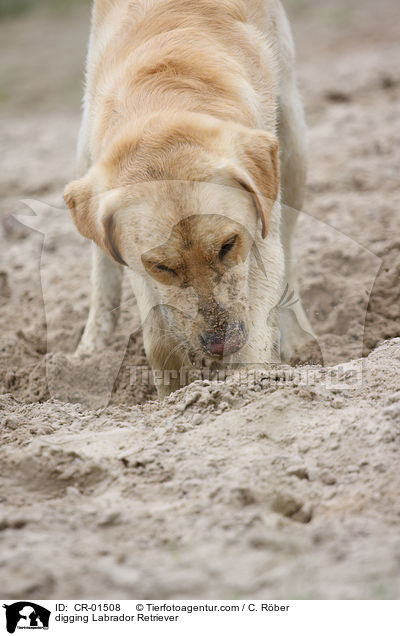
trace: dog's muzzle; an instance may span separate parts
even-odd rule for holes
[[[238,351],[245,344],[246,338],[246,329],[243,321],[228,322],[228,324],[225,330],[221,331],[216,331],[204,333],[199,336],[200,343],[204,351],[209,354],[216,357],[221,357],[230,355]]]

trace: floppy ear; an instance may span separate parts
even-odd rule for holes
[[[262,224],[262,238],[267,237],[271,210],[279,195],[279,143],[277,138],[273,135],[264,131],[241,127],[236,130],[234,138],[234,160],[225,165],[225,171],[246,190],[252,194],[257,212]]]
[[[117,245],[117,237],[115,220],[113,211],[109,212],[104,212],[104,207],[101,203],[101,195],[96,194],[94,174],[93,176],[90,171],[86,176],[67,185],[64,192],[64,199],[70,209],[71,215],[76,226],[80,233],[85,237],[92,240],[104,250],[113,260],[122,265],[126,265],[119,252]]]

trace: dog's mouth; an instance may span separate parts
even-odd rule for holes
[[[217,342],[212,344],[209,349],[209,353],[215,358],[221,358],[232,355],[240,350],[244,344],[240,338],[232,338],[228,340],[223,342]]]
[[[225,357],[228,357],[239,351],[245,344],[247,337],[246,329],[243,321],[237,321],[228,325],[225,331],[221,332],[211,332],[199,335],[200,344],[203,352],[207,355],[214,359],[221,359]]]
[[[184,313],[168,305],[162,305],[158,307],[162,313],[168,327],[168,331],[175,336],[176,341],[181,344],[181,353],[185,352],[186,359],[192,367],[200,366],[210,369],[221,369],[227,361],[235,362],[232,356],[240,351],[247,342],[247,329],[243,320],[233,319],[224,323],[222,328],[219,324],[216,328],[198,333],[195,321]],[[179,322],[184,323],[184,319],[192,323],[192,328],[186,334],[179,327]],[[175,319],[171,321],[171,312]]]

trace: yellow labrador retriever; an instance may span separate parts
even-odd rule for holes
[[[77,229],[94,242],[91,311],[77,354],[89,354],[106,346],[117,320],[123,269],[129,272],[141,316],[147,357],[154,370],[168,369],[177,372],[170,383],[159,387],[160,397],[179,387],[179,369],[188,364],[258,364],[276,360],[279,345],[277,333],[278,305],[285,285],[296,288],[291,261],[291,236],[296,215],[292,214],[281,223],[281,202],[299,211],[303,201],[306,166],[306,136],[302,107],[296,87],[293,44],[287,19],[279,0],[95,0],[87,68],[87,85],[78,152],[82,177],[66,186],[65,197]],[[280,321],[282,358],[288,358],[310,328],[300,303]]]

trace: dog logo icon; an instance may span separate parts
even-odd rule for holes
[[[51,612],[45,608],[29,601],[22,601],[7,605],[3,605],[6,611],[6,625],[8,633],[13,634],[16,629],[48,629],[49,621]]]

